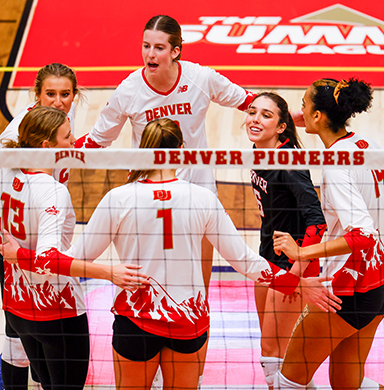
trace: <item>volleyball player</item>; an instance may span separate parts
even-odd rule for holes
[[[262,222],[261,231],[260,255],[284,270],[289,269],[298,276],[316,276],[320,273],[319,259],[314,259],[306,264],[296,262],[293,266],[288,257],[283,253],[278,256],[273,251],[273,232],[277,230],[289,232],[297,240],[301,240],[303,246],[320,242],[326,227],[319,200],[308,171],[290,170],[251,170],[251,180],[257,202],[259,206]],[[261,355],[260,359],[268,386],[273,389],[274,378],[282,362],[288,342],[295,324],[306,303],[299,296],[294,299],[285,299],[284,295],[279,292],[261,285],[255,282],[255,297],[261,331]],[[295,125],[289,112],[287,102],[280,96],[271,92],[263,92],[255,98],[248,109],[245,123],[248,137],[253,144],[255,148],[274,149],[301,148]]]
[[[82,95],[78,87],[75,72],[67,66],[59,63],[53,63],[45,66],[39,70],[35,79],[34,92],[35,101],[26,107],[14,118],[0,135],[0,140],[18,140],[18,128],[25,115],[34,108],[40,106],[50,106],[59,109],[66,113],[71,126],[72,133],[74,133],[74,124],[76,107],[75,102],[75,98],[80,99]],[[6,390],[21,389],[27,390],[28,386],[28,371],[29,361],[22,346],[21,342],[8,323],[6,323],[6,332],[3,349],[1,357],[1,370],[3,382]],[[69,177],[69,169],[57,170],[56,168],[53,172],[53,177],[60,182],[66,184]],[[3,279],[3,271],[0,270],[1,279]],[[4,145],[0,141],[0,148]],[[33,375],[34,380],[38,379]]]
[[[3,295],[3,305],[7,322],[21,340],[33,368],[44,389],[82,389],[86,379],[89,357],[89,343],[88,326],[82,289],[77,276],[104,278],[113,281],[124,288],[131,288],[134,278],[133,286],[137,289],[136,280],[145,286],[146,276],[139,273],[135,265],[124,269],[94,264],[90,266],[58,253],[69,247],[75,223],[75,217],[67,188],[52,177],[52,169],[4,169],[0,171],[0,188],[2,225],[23,247],[17,252],[18,264],[4,263],[5,279]],[[26,114],[20,123],[18,141],[9,141],[4,145],[8,148],[72,148],[75,141],[66,113],[51,107],[37,107]],[[16,258],[15,254],[10,256],[4,250],[9,247],[5,245],[1,248],[5,259],[10,260]],[[9,242],[14,242],[9,235]]]
[[[303,261],[316,257],[325,257],[322,275],[334,277],[332,281],[325,284],[342,300],[342,308],[335,313],[322,313],[309,303],[309,314],[303,319],[294,332],[290,341],[281,371],[276,375],[275,388],[282,389],[304,389],[322,362],[330,356],[330,381],[333,389],[383,388],[378,384],[364,377],[364,366],[374,338],[376,330],[383,317],[384,311],[384,247],[380,237],[384,222],[383,216],[384,202],[383,170],[354,170],[342,168],[334,170],[324,169],[321,188],[322,207],[327,223],[330,240],[325,243],[299,248],[288,233],[275,232],[274,248],[277,254],[283,251],[292,259]],[[306,91],[303,100],[303,110],[307,133],[318,135],[327,149],[334,150],[342,150],[379,149],[378,145],[372,140],[347,131],[346,127],[350,118],[371,108],[372,92],[370,85],[352,78],[348,81],[343,80],[323,79],[315,81]]]
[[[132,126],[132,147],[137,148],[140,142],[141,136],[145,126],[150,120],[162,117],[168,117],[178,122],[184,133],[185,147],[190,148],[208,148],[205,126],[206,114],[211,101],[226,107],[231,107],[245,110],[255,95],[243,89],[213,70],[188,61],[181,61],[182,44],[181,27],[175,19],[165,15],[158,15],[151,18],[145,26],[143,35],[142,52],[144,67],[130,74],[118,87],[114,92],[102,112],[99,119],[88,135],[81,137],[77,142],[76,146],[85,146],[96,143],[104,147],[109,146],[118,136],[128,118]],[[191,170],[183,169],[178,171],[178,177],[203,186],[217,193],[216,185],[212,170]],[[203,242],[204,278],[207,290],[209,285],[212,267],[213,249],[205,239]]]
[[[117,388],[149,389],[159,365],[162,370],[165,388],[197,389],[199,370],[199,351],[205,343],[209,326],[209,317],[207,296],[204,284],[201,257],[201,240],[205,235],[236,270],[253,279],[289,294],[294,290],[298,280],[305,286],[318,284],[317,279],[301,279],[275,266],[250,250],[243,241],[215,195],[209,190],[175,177],[175,170],[160,170],[132,171],[127,184],[110,191],[99,204],[82,234],[67,254],[72,257],[94,260],[113,242],[121,261],[141,265],[150,283],[144,289],[128,293],[118,288],[112,310],[115,315],[113,342],[114,363]],[[180,129],[176,123],[166,117],[149,123],[143,132],[140,148],[181,148],[184,142]],[[332,310],[331,304],[338,307],[336,302],[329,301],[329,297],[321,297],[321,307]],[[324,290],[305,288],[305,294],[322,294]]]

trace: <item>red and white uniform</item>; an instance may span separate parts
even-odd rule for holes
[[[335,276],[331,283],[333,291],[336,295],[351,295],[355,292],[365,292],[378,287],[384,284],[384,248],[380,234],[384,227],[384,170],[352,170],[348,169],[330,170],[324,169],[321,187],[321,202],[328,229],[328,240],[344,236],[353,250],[352,254],[326,258],[323,268],[323,275]],[[381,149],[374,141],[354,133],[350,133],[330,146],[330,150]]]
[[[18,134],[19,126],[22,120],[27,113],[37,106],[38,102],[33,102],[23,109],[20,112],[8,125],[5,129],[0,135],[0,141],[11,140],[17,142],[18,140]],[[63,170],[54,169],[52,176],[61,183],[68,185],[69,173],[69,169],[61,169]],[[73,102],[70,109],[67,115],[69,122],[70,120],[71,130],[74,135],[74,128],[75,118],[76,106]],[[0,142],[0,149],[4,145]]]
[[[101,146],[107,147],[117,138],[128,118],[130,119],[132,126],[132,147],[137,148],[140,143],[142,132],[149,121],[163,117],[167,117],[178,122],[183,133],[186,148],[208,148],[205,126],[205,117],[211,101],[226,107],[238,108],[245,111],[248,107],[255,95],[234,84],[211,68],[185,61],[178,61],[179,75],[173,87],[166,93],[160,92],[151,87],[145,76],[145,68],[137,70],[128,76],[116,89],[103,110],[98,121],[89,133],[89,138]],[[216,192],[212,170],[184,170],[177,175],[183,179],[202,185]]]
[[[239,272],[256,281],[288,293],[292,292],[300,280],[295,276],[268,262],[249,248],[239,235],[231,220],[214,194],[207,189],[179,179],[162,182],[140,181],[113,189],[101,201],[83,232],[67,255],[91,261],[100,256],[112,240],[121,261],[143,266],[140,271],[149,276],[150,283],[148,287],[131,292],[118,288],[112,312],[129,318],[142,329],[156,335],[182,339],[192,339],[204,333],[209,327],[209,309],[202,272],[201,257],[201,241],[204,234],[228,262]]]
[[[10,264],[4,261],[5,275],[5,282],[3,300],[3,309],[27,320],[44,321],[73,317],[85,313],[85,307],[82,289],[78,278],[53,274],[63,267],[64,273],[69,274],[70,261],[64,266],[60,262],[61,256],[57,251],[64,251],[69,248],[75,224],[75,216],[67,188],[58,182],[50,175],[43,173],[28,173],[22,170],[5,168],[0,171],[0,183],[2,227],[8,230],[24,249],[35,251],[36,256],[28,255],[24,260],[20,258],[18,264]]]

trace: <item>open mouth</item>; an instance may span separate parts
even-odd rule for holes
[[[148,63],[148,67],[151,69],[156,69],[159,65],[155,63]]]
[[[260,133],[262,130],[258,128],[254,127],[250,127],[250,131],[255,134]]]

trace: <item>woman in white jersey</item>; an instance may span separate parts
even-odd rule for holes
[[[182,44],[181,27],[175,19],[165,15],[159,15],[151,18],[147,23],[144,29],[142,47],[142,57],[145,66],[129,75],[115,90],[90,133],[78,140],[78,144],[83,142],[87,144],[90,140],[104,147],[109,146],[118,136],[128,118],[132,126],[132,147],[139,147],[142,132],[149,121],[163,117],[167,117],[177,122],[183,131],[186,148],[208,148],[205,126],[206,114],[211,101],[226,107],[231,107],[245,110],[255,95],[234,84],[211,68],[187,61],[181,61]],[[203,186],[217,192],[212,170],[184,170],[177,175],[184,179]]]
[[[104,147],[110,146],[112,142],[117,138],[128,118],[132,126],[132,147],[137,148],[140,142],[142,132],[149,121],[163,117],[167,117],[177,122],[183,131],[186,148],[208,148],[205,126],[206,115],[211,101],[226,107],[231,107],[245,110],[255,95],[245,90],[210,68],[187,61],[181,61],[182,43],[181,27],[176,20],[166,15],[158,15],[151,18],[145,26],[143,34],[142,49],[142,57],[145,66],[129,75],[118,87],[114,92],[102,112],[99,119],[88,135],[84,136],[77,141],[76,147],[97,144]],[[191,182],[206,187],[217,194],[216,184],[212,169],[195,170],[183,169],[178,171],[178,177]],[[212,266],[213,249],[207,242],[203,240],[204,278],[207,289],[209,284]]]
[[[381,232],[384,226],[384,200],[383,171],[343,169],[324,170],[321,187],[322,206],[328,229],[329,242],[300,248],[287,233],[276,232],[274,246],[276,253],[283,251],[291,258],[297,260],[305,260],[316,257],[325,257],[322,275],[335,277],[327,286],[342,300],[342,308],[335,313],[323,313],[309,303],[309,313],[298,326],[292,336],[281,371],[275,378],[275,387],[279,389],[304,389],[322,362],[330,356],[330,381],[333,389],[352,389],[365,388],[378,389],[380,385],[364,378],[364,366],[377,328],[383,317],[384,311],[384,249],[381,239]],[[303,100],[303,110],[307,133],[318,134],[327,149],[336,150],[378,149],[379,147],[374,141],[356,134],[347,132],[346,127],[350,118],[370,108],[372,99],[372,89],[365,82],[354,79],[338,81],[331,79],[322,79],[314,82],[306,91]]]
[[[68,249],[76,220],[67,188],[52,177],[52,169],[10,169],[2,168],[0,172],[0,188],[2,225],[10,234],[9,241],[13,236],[21,247],[14,256],[8,256],[3,247],[2,253],[6,260],[16,259],[13,264],[4,261],[5,278],[3,296],[3,308],[6,313],[7,322],[20,338],[33,368],[44,389],[82,389],[87,375],[89,355],[89,345],[88,326],[82,289],[77,276],[84,276],[108,279],[124,288],[137,288],[137,280],[145,286],[146,276],[139,273],[136,266],[124,269],[85,263],[63,255],[59,252]],[[4,145],[8,148],[72,148],[75,141],[65,112],[49,107],[37,107],[27,113],[20,123],[18,141],[9,141]]]
[[[33,92],[35,101],[21,110],[0,135],[0,140],[18,140],[18,130],[20,123],[26,114],[35,107],[42,106],[48,106],[56,108],[63,111],[67,116],[71,126],[72,134],[74,134],[75,104],[75,99],[81,99],[82,95],[78,87],[75,72],[67,66],[59,63],[53,63],[45,66],[39,70],[36,76]],[[10,326],[6,323],[6,334],[1,359],[1,370],[3,382],[6,390],[28,390],[28,370],[29,362],[21,343],[17,336]],[[68,181],[69,173],[69,169],[55,170],[53,172],[53,177],[60,182],[66,184]],[[4,272],[0,270],[1,280]],[[0,142],[0,149],[3,145]],[[34,379],[38,379],[33,375]]]
[[[209,190],[175,177],[175,170],[159,170],[132,171],[127,184],[110,191],[99,204],[85,229],[67,255],[92,260],[98,257],[112,241],[122,261],[143,266],[142,270],[148,277],[149,284],[143,289],[131,292],[117,290],[112,310],[115,315],[113,342],[114,363],[117,388],[149,389],[158,367],[161,366],[164,380],[164,388],[196,389],[198,385],[199,367],[199,351],[205,343],[209,326],[209,311],[206,291],[203,278],[201,254],[201,242],[204,236],[214,245],[236,270],[259,282],[287,293],[292,292],[300,279],[273,265],[252,251],[243,241],[216,196]],[[143,133],[140,148],[181,148],[184,141],[179,126],[167,117],[149,122]],[[333,311],[332,305],[338,306],[336,302],[323,304],[330,297],[322,297],[320,306]],[[306,286],[319,285],[317,278],[310,278],[299,282]],[[307,293],[317,294],[316,289],[305,289]],[[327,289],[319,289],[321,296]],[[318,298],[308,297],[312,301]]]

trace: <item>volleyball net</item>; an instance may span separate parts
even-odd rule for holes
[[[90,218],[96,206],[107,192],[113,188],[125,184],[130,170],[151,169],[213,169],[216,177],[220,179],[222,170],[233,170],[240,173],[237,181],[217,180],[219,198],[245,241],[257,253],[260,240],[260,214],[250,181],[249,170],[258,169],[310,170],[317,173],[324,169],[368,169],[374,171],[377,182],[383,182],[384,150],[312,150],[308,149],[288,150],[170,149],[105,149],[101,150],[77,149],[22,149],[1,149],[0,154],[0,168],[39,168],[70,169],[69,188],[78,224],[75,233],[80,233]],[[210,314],[210,333],[207,357],[204,372],[203,389],[266,389],[264,375],[259,363],[260,353],[260,325],[256,310],[253,282],[234,272],[231,266],[215,251],[209,292]],[[110,311],[116,289],[108,282],[84,280],[83,285],[85,291],[91,338],[91,359],[87,385],[93,388],[109,388],[114,384],[112,348],[111,344],[113,316]],[[384,328],[380,325],[366,365],[366,376],[383,383],[384,379],[383,361],[379,351],[383,348]],[[328,363],[324,362],[315,376],[315,382],[322,388],[328,388]],[[116,263],[120,260],[112,245],[97,261],[103,263]]]

